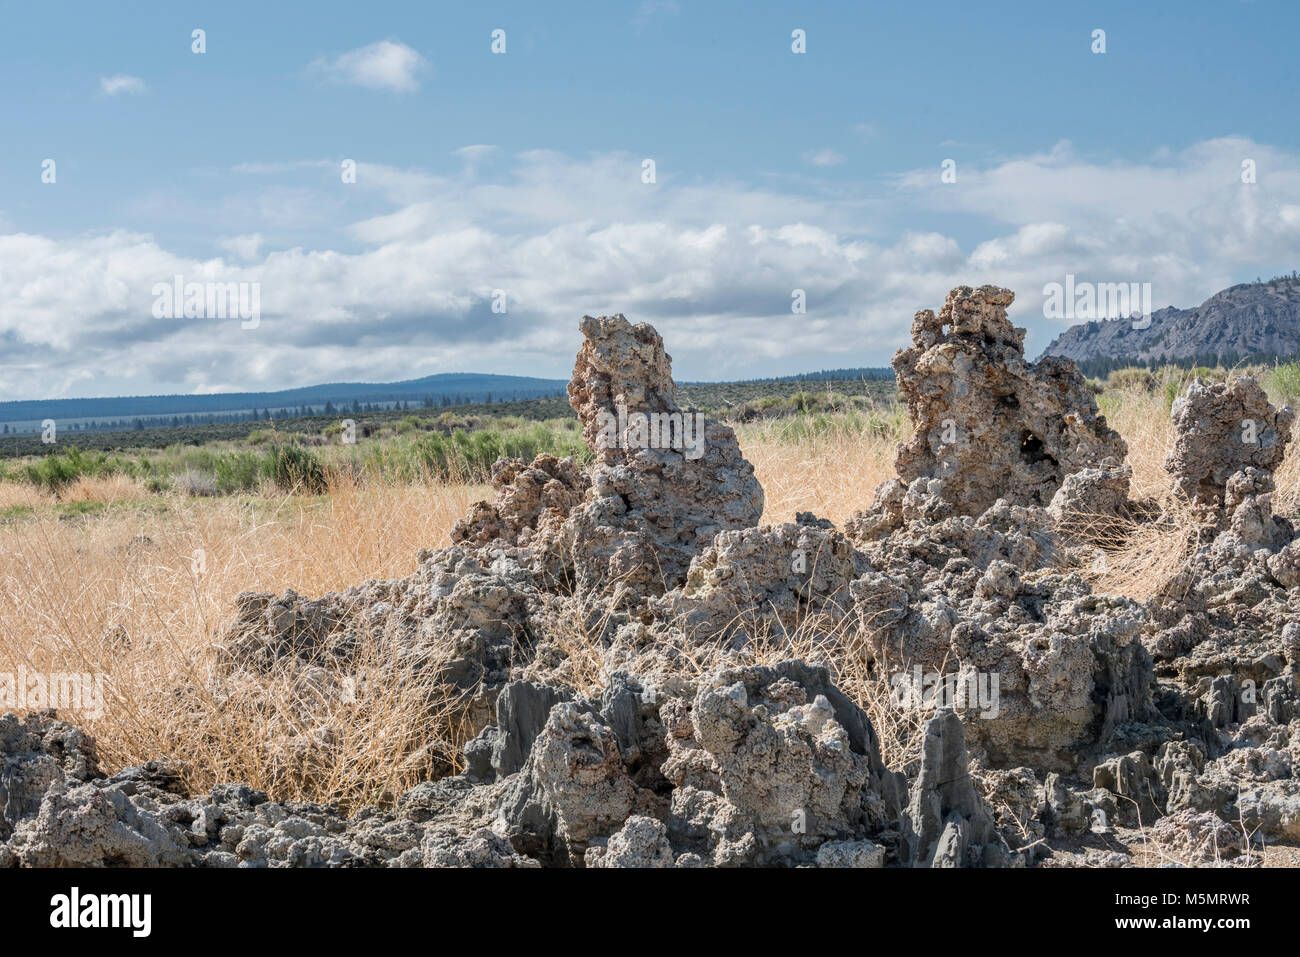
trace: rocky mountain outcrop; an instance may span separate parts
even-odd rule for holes
[[[1158,362],[1220,362],[1231,365],[1238,360],[1300,354],[1300,280],[1286,277],[1268,282],[1240,284],[1221,291],[1197,307],[1186,309],[1168,307],[1151,312],[1149,325],[1129,319],[1096,320],[1074,325],[1055,338],[1043,352],[1043,356],[1060,356],[1084,364],[1096,359],[1121,364],[1151,360]]]

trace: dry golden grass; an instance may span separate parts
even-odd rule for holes
[[[764,523],[792,522],[797,511],[811,511],[840,525],[855,512],[870,505],[875,487],[895,475],[893,464],[896,445],[910,436],[910,429],[900,424],[888,431],[864,431],[834,423],[824,434],[782,437],[782,420],[770,420],[738,428],[739,443],[753,466],[765,493]]]
[[[1096,591],[1126,596],[1141,601],[1147,601],[1161,591],[1172,575],[1195,550],[1198,528],[1187,500],[1171,495],[1164,500],[1162,513],[1157,520],[1144,523],[1130,522],[1118,533],[1112,533],[1113,543],[1104,543],[1091,562],[1080,570]]]
[[[1134,498],[1153,498],[1159,500],[1168,495],[1172,487],[1169,473],[1163,469],[1164,460],[1174,441],[1174,430],[1169,412],[1158,395],[1137,391],[1122,390],[1105,394],[1100,404],[1110,426],[1124,437],[1128,445],[1127,461],[1133,471],[1131,494]]]
[[[81,476],[57,494],[21,482],[0,482],[0,509],[18,507],[35,507],[64,502],[111,503],[130,501],[145,498],[148,494],[144,486],[134,479],[121,475],[104,477]]]
[[[75,714],[98,738],[103,766],[110,771],[163,755],[179,757],[193,788],[237,779],[285,798],[337,798],[351,805],[399,792],[452,761],[462,735],[454,706],[430,707],[443,690],[390,667],[393,649],[382,637],[362,650],[376,673],[388,673],[351,696],[336,694],[339,675],[325,675],[317,686],[304,687],[300,674],[273,673],[260,682],[216,691],[212,642],[241,590],[296,591],[310,597],[369,579],[400,577],[415,569],[417,549],[447,544],[449,529],[488,488],[470,483],[356,486],[337,482],[327,497],[264,494],[239,498],[187,499],[175,494],[150,496],[128,480],[86,481],[64,491],[60,501],[17,483],[0,482],[0,509],[31,508],[0,519],[0,670],[76,671],[108,674],[108,708],[97,720]],[[802,432],[778,421],[741,426],[737,434],[766,491],[765,522],[787,521],[804,509],[842,524],[892,472],[895,445],[906,435],[906,423],[887,417]],[[1147,599],[1189,549],[1192,521],[1171,498],[1162,463],[1173,437],[1162,396],[1133,391],[1105,395],[1107,417],[1129,442],[1135,494],[1164,501],[1168,521],[1135,529],[1123,546],[1107,552],[1104,567],[1085,571],[1105,590]],[[920,720],[887,705],[888,689],[850,635],[814,622],[753,645],[758,661],[794,655],[830,665],[840,686],[869,712],[891,763],[912,755]],[[575,687],[593,691],[607,680],[590,631],[599,631],[575,612],[572,640],[565,642]],[[1278,509],[1293,513],[1300,500],[1300,471],[1295,454],[1278,475]],[[305,748],[300,761],[283,737],[287,726],[300,743],[329,738],[327,750]],[[69,502],[107,503],[86,514],[67,514]]]
[[[116,475],[105,477],[80,476],[63,494],[63,500],[103,503],[109,503],[136,500],[147,494],[145,488],[136,480],[124,475]]]
[[[84,721],[98,738],[102,763],[109,770],[168,754],[181,757],[195,787],[236,779],[290,797],[356,793],[406,785],[417,774],[397,757],[438,742],[454,724],[426,707],[428,689],[402,681],[377,682],[335,719],[303,726],[302,689],[288,687],[286,675],[270,675],[263,687],[243,689],[259,706],[243,707],[208,693],[212,640],[242,590],[295,591],[312,596],[372,578],[398,577],[414,570],[417,549],[446,541],[451,525],[487,490],[480,486],[336,486],[328,497],[188,500],[172,496],[71,518],[46,509],[0,526],[0,671],[79,672],[106,675],[106,709],[99,719]],[[309,735],[330,727],[339,761],[305,779],[301,769],[285,769],[282,743],[269,735],[287,722]],[[380,659],[390,650],[379,642],[361,653]]]
[[[43,505],[52,504],[55,500],[54,496],[35,487],[24,483],[4,481],[0,483],[0,509],[23,508],[30,508]]]

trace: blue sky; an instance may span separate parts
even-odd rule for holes
[[[0,335],[0,398],[285,387],[338,378],[384,380],[451,370],[567,375],[582,313],[620,311],[661,328],[680,378],[742,377],[888,362],[917,308],[936,307],[952,284],[994,282],[1017,290],[1016,320],[1030,329],[1029,352],[1041,350],[1060,327],[1042,316],[1042,286],[1071,272],[1098,281],[1151,281],[1156,305],[1192,306],[1226,284],[1300,267],[1300,151],[1294,42],[1300,17],[1297,3],[644,3],[4,4],[0,55]],[[260,282],[264,320],[253,330],[225,320],[159,320],[150,313],[152,284],[179,274],[205,282]],[[791,289],[806,289],[808,313],[790,313]],[[494,289],[509,293],[506,315],[487,308]],[[357,183],[340,182],[342,160],[357,161]],[[207,53],[191,53],[192,29],[206,30]],[[506,54],[492,54],[490,32],[506,30]],[[793,29],[807,31],[807,53],[791,53]],[[41,183],[41,161],[53,158],[58,181]],[[956,183],[939,182],[944,159],[956,162]],[[1239,181],[1245,159],[1257,163],[1257,183]],[[641,182],[642,159],[655,160],[656,183]],[[1106,53],[1092,53],[1092,30],[1105,29]]]

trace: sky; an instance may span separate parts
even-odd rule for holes
[[[919,308],[938,308],[953,285],[995,283],[1017,292],[1011,318],[1028,329],[1027,352],[1036,356],[1070,321],[1046,317],[1044,285],[1063,281],[1150,282],[1153,306],[1192,307],[1226,286],[1300,268],[1300,73],[1294,53],[1300,5],[1290,1],[818,3],[640,0],[581,3],[13,3],[0,11],[0,400],[277,389],[331,381],[391,381],[442,372],[492,372],[568,378],[582,314],[622,313],[661,331],[679,380],[736,379],[889,363]],[[159,298],[174,279],[257,290],[258,318],[171,315]]]

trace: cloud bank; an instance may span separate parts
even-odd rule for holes
[[[137,94],[145,92],[147,87],[144,81],[138,77],[124,74],[118,74],[113,76],[101,77],[99,82],[101,92],[108,96],[115,96],[121,94]]]
[[[939,163],[867,189],[805,183],[796,187],[679,178],[661,167],[655,184],[642,183],[640,157],[608,153],[574,157],[541,150],[510,155],[479,145],[459,151],[462,171],[452,175],[358,163],[356,184],[341,184],[335,161],[243,166],[230,174],[232,194],[284,190],[287,176],[303,208],[331,218],[341,241],[321,249],[283,242],[285,225],[272,218],[214,237],[211,257],[182,256],[146,234],[121,230],[59,238],[21,232],[0,235],[0,395],[9,398],[285,387],[339,379],[390,380],[447,370],[567,376],[581,314],[617,312],[656,324],[666,338],[680,379],[745,377],[837,366],[883,365],[906,340],[913,311],[938,305],[953,284],[997,283],[1018,292],[1012,318],[1031,329],[1030,351],[1038,352],[1062,326],[1042,318],[1043,286],[1072,273],[1083,280],[1152,282],[1155,305],[1192,306],[1231,282],[1295,265],[1300,246],[1300,157],[1237,136],[1207,141],[1139,163],[1092,162],[1067,144],[979,169],[958,165],[956,183],[941,183]],[[155,319],[152,288],[179,275],[189,282],[260,283],[261,323],[246,330],[234,319]],[[337,196],[353,189],[375,212],[358,217]],[[795,289],[805,291],[807,313],[790,311]],[[1245,160],[1253,160],[1257,182],[1241,181]],[[906,228],[920,219],[939,228]]]

